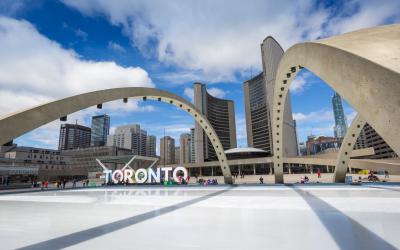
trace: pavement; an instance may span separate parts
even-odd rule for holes
[[[203,187],[194,185],[166,187],[160,186],[138,186],[55,190],[24,193],[4,194],[0,195],[0,249],[193,249],[372,249],[400,249],[399,227],[400,215],[400,185],[391,185],[375,184],[358,186],[348,185],[289,185],[223,185]]]

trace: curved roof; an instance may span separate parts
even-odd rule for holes
[[[242,153],[265,153],[267,152],[261,149],[249,147],[245,147],[243,148],[233,148],[225,151],[225,154],[229,154]]]

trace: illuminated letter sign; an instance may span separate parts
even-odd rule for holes
[[[153,179],[156,183],[160,183],[161,179],[161,171],[165,172],[164,173],[164,180],[169,182],[169,175],[172,170],[172,179],[177,182],[179,182],[179,178],[178,176],[179,172],[183,173],[182,179],[187,179],[188,175],[187,169],[181,166],[175,168],[169,167],[157,168],[156,171],[151,168],[147,169],[141,168],[137,169],[136,171],[132,169],[114,170],[114,171],[106,169],[102,172],[105,174],[105,180],[107,184],[109,181],[109,176],[111,176],[111,181],[116,184],[121,182],[130,183],[134,183],[133,176],[134,176],[136,183],[152,183]]]

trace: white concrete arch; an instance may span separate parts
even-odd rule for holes
[[[226,156],[221,143],[216,133],[206,117],[193,105],[181,97],[165,91],[152,88],[130,87],[118,88],[95,91],[66,98],[14,113],[0,118],[0,146],[24,134],[25,133],[57,119],[86,108],[99,104],[115,100],[127,98],[132,98],[148,100],[157,100],[171,104],[189,113],[202,128],[210,140],[216,152],[226,184],[232,184],[233,180]]]
[[[366,122],[358,113],[353,120],[342,142],[337,158],[335,168],[334,176],[333,178],[334,182],[339,182],[344,183],[351,155],[354,149],[355,144]]]
[[[273,127],[275,183],[283,183],[283,154],[285,145],[282,139],[283,112],[285,105],[285,100],[291,83],[296,74],[304,67],[311,71],[318,76],[350,103],[369,124],[374,128],[396,153],[400,154],[400,141],[397,137],[400,133],[400,25],[396,24],[360,30],[329,38],[315,41],[297,44],[287,50],[280,62],[277,72],[274,91],[272,121]]]

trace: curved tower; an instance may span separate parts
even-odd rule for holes
[[[277,41],[273,37],[269,36],[263,40],[261,45],[262,61],[266,87],[266,94],[269,112],[272,114],[273,101],[274,89],[274,84],[276,76],[276,72],[280,61],[284,53],[284,51]],[[285,145],[283,152],[285,156],[295,156],[298,154],[298,150],[296,134],[296,125],[294,119],[293,121],[292,113],[290,95],[287,95],[286,99],[286,103],[284,111],[283,128],[283,140],[285,141],[284,145]],[[272,139],[271,141],[271,149],[272,147]],[[272,122],[268,125],[271,126]],[[273,117],[270,114],[269,117]]]
[[[224,150],[237,147],[236,135],[234,105],[233,101],[224,99],[217,98],[209,94],[206,89],[206,85],[201,83],[194,83],[194,104],[207,118],[213,127],[220,140]],[[208,138],[204,133],[201,127],[196,123],[195,132],[195,140],[196,162],[201,162],[214,160],[218,159],[211,143]]]

